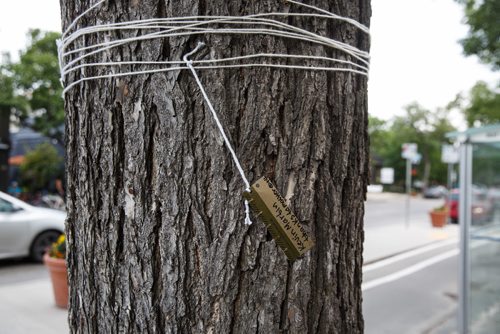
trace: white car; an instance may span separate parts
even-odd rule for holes
[[[66,217],[66,213],[58,210],[35,207],[0,191],[0,259],[6,258],[30,256],[34,261],[41,262],[46,249],[64,232],[64,224]]]

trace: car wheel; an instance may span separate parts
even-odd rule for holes
[[[38,262],[42,262],[44,254],[47,250],[52,244],[52,243],[56,242],[58,238],[62,233],[55,231],[47,231],[38,235],[33,242],[30,251],[30,256],[33,261]]]

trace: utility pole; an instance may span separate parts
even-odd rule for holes
[[[410,213],[410,198],[411,194],[412,174],[411,176],[412,170],[412,164],[413,162],[417,163],[421,157],[417,151],[417,143],[403,143],[402,146],[402,155],[401,153],[402,158],[406,159],[406,193],[407,195],[405,209],[405,227],[407,228],[409,227]]]

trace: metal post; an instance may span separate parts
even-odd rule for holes
[[[449,202],[449,194],[451,193],[453,181],[452,182],[453,165],[452,163],[448,163],[447,176],[447,186],[448,194],[446,198],[446,203],[448,206]],[[451,222],[451,218],[448,214],[447,221],[448,225]]]
[[[458,328],[460,334],[467,334],[469,329],[469,310],[470,296],[469,292],[470,276],[469,243],[469,229],[471,222],[471,200],[472,193],[471,189],[472,183],[472,145],[468,143],[463,143],[460,149],[460,177],[459,208],[459,222],[461,231],[460,244],[459,289],[459,320]]]
[[[452,181],[453,165],[452,163],[448,163],[447,178],[447,189],[450,190],[452,189]]]
[[[411,159],[406,159],[406,189],[407,197],[406,202],[405,223],[406,228],[410,227],[409,226],[410,214],[410,206],[411,178]]]

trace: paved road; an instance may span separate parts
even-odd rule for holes
[[[380,226],[395,225],[404,225],[405,221],[406,204],[407,196],[399,194],[388,193],[376,194],[368,193],[368,199],[365,203],[365,228],[371,228]],[[444,199],[424,199],[419,196],[410,198],[410,224],[416,224],[429,221],[428,212],[433,208],[438,207],[444,204]]]
[[[401,194],[383,193],[369,193],[365,206],[365,229],[364,256],[364,263],[367,264],[382,259],[395,253],[404,251],[422,246],[439,240],[457,238],[458,234],[458,225],[448,225],[442,229],[432,229],[428,213],[431,209],[445,204],[443,199],[424,199],[420,197],[412,197],[410,201],[410,219],[407,225],[405,221],[405,212],[406,196]]]
[[[457,225],[448,225],[444,230],[433,229],[432,236],[437,238],[430,243],[391,257],[376,257],[371,261],[366,261],[363,270],[364,281],[363,286],[363,305],[366,333],[382,334],[401,333],[457,333],[457,290],[459,253],[457,247]],[[500,212],[495,212],[494,222],[475,227],[470,247],[471,275],[471,316],[470,324],[472,333],[497,333],[500,326],[500,304],[499,299],[500,285],[494,277],[499,277],[498,254],[500,254]],[[442,201],[438,200],[412,199],[412,221],[409,229],[400,228],[402,212],[404,212],[404,197],[390,194],[379,194],[370,196],[366,204],[365,249],[371,256],[380,249],[380,255],[391,240],[404,238],[404,244],[416,238],[418,231],[423,239],[426,233],[421,228],[428,224],[427,211],[434,206],[438,206]],[[381,242],[375,242],[387,235],[386,230],[398,235]]]
[[[457,225],[448,226],[444,229],[431,229],[428,213],[431,209],[444,204],[444,199],[424,199],[420,197],[412,197],[410,201],[410,228],[405,228],[405,196],[394,194],[368,194],[365,218],[365,265],[363,269],[363,309],[365,320],[365,330],[366,334],[427,333],[452,333],[456,331],[458,302],[457,297],[458,263]],[[385,258],[384,254],[391,254],[383,248],[389,247],[405,249],[404,244],[408,244],[406,250],[399,255]],[[393,234],[393,238],[381,240],[389,232]]]
[[[20,283],[29,281],[33,280],[46,279],[49,277],[47,269],[41,264],[33,263],[31,261],[22,259],[16,259],[12,260],[0,260],[0,286],[16,283]]]
[[[457,280],[458,268],[457,245],[444,242],[440,247],[385,265],[380,262],[375,264],[383,264],[380,267],[364,272],[363,305],[366,333],[380,334],[445,333],[453,333],[456,329],[457,291]]]

